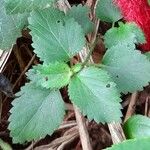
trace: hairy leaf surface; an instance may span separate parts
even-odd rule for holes
[[[32,11],[36,9],[42,9],[49,6],[53,4],[56,0],[5,0],[5,7],[8,14],[17,14],[21,13],[28,12]]]
[[[104,67],[103,68],[107,70],[110,74],[117,85],[119,90],[124,93],[130,92],[132,93],[133,92],[142,90],[144,86],[147,86],[150,81],[150,63],[145,55],[143,53],[142,55],[140,51],[134,49],[134,48],[124,44],[119,44],[107,50],[103,58],[102,62],[104,65]]]
[[[28,78],[32,81],[38,86],[41,86],[47,88],[55,89],[60,88],[67,85],[69,83],[72,73],[68,65],[64,63],[54,63],[56,64],[42,65],[34,66],[32,70],[31,68],[27,73]]]
[[[12,103],[13,106],[11,110],[10,109],[11,114],[9,118],[10,123],[8,129],[9,127],[11,137],[13,138],[13,142],[16,143],[24,143],[25,141],[29,141],[38,139],[43,138],[48,134],[51,135],[54,131],[54,130],[58,128],[63,119],[65,111],[64,104],[61,96],[59,92],[60,91],[53,91],[47,90],[43,88],[38,87],[34,84],[32,83],[28,83],[23,87],[22,87],[20,92],[16,93],[18,94],[16,95],[21,97],[15,99]]]
[[[114,27],[108,30],[104,36],[105,44],[106,47],[109,48],[118,44],[126,44],[130,45],[137,44],[141,43],[141,44],[145,42],[145,38],[143,33],[141,29],[134,23],[127,23],[125,24],[121,23],[120,22],[119,27]]]
[[[5,50],[9,50],[13,45],[14,44],[15,44],[17,38],[21,36],[21,32],[24,27],[28,24],[27,20],[28,14],[24,14],[20,15],[22,14],[14,15],[7,15],[4,7],[4,0],[0,0],[0,49]]]
[[[121,19],[122,17],[122,16],[119,10],[113,2],[113,0],[98,0],[98,3],[96,9],[96,15],[100,20],[108,22],[115,22]]]
[[[41,60],[48,64],[51,62],[60,61],[67,61],[79,52],[83,48],[85,44],[85,40],[83,31],[80,25],[72,19],[64,19],[64,14],[60,11],[53,8],[49,8],[44,10],[39,11],[35,11],[31,13],[31,17],[29,18],[29,22],[30,26],[29,27],[31,30],[31,34],[33,39],[33,43],[32,45],[35,49],[34,51]]]
[[[71,101],[80,108],[81,112],[85,115],[91,120],[93,119],[97,122],[99,123],[100,122],[104,123],[105,122],[120,121],[121,113],[120,109],[121,107],[120,103],[119,103],[121,100],[119,96],[118,92],[116,88],[116,84],[113,82],[109,76],[106,71],[93,67],[87,67],[89,68],[84,68],[82,71],[75,75],[72,78],[68,88]]]
[[[94,27],[94,24],[90,21],[89,14],[89,8],[85,6],[82,6],[81,4],[77,6],[73,6],[70,10],[67,11],[67,16],[72,17],[80,24],[83,29],[85,33],[86,34],[93,31]]]

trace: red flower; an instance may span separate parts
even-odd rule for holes
[[[130,22],[134,22],[138,24],[136,25],[139,25],[143,31],[145,35],[146,41],[147,41],[146,43],[141,45],[141,49],[144,51],[150,51],[150,6],[148,4],[148,0],[115,0],[113,1],[117,4],[121,11],[126,21]]]

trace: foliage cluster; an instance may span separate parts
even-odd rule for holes
[[[143,54],[135,48],[137,44],[141,44],[145,42],[145,38],[143,33],[139,27],[133,23],[126,23],[118,22],[122,17],[117,7],[112,2],[112,0],[102,0],[98,2],[96,9],[96,17],[103,21],[117,24],[117,27],[112,26],[104,35],[104,43],[107,50],[104,55],[101,63],[95,64],[89,64],[87,61],[73,65],[70,65],[70,60],[80,52],[85,47],[90,49],[89,56],[94,48],[86,40],[85,36],[89,33],[93,31],[95,27],[93,22],[89,18],[90,9],[83,5],[74,6],[65,13],[56,8],[56,0],[32,0],[32,2],[29,0],[0,0],[0,40],[0,48],[4,50],[10,49],[15,42],[16,38],[20,36],[23,29],[29,28],[32,38],[34,51],[40,59],[42,63],[36,66],[35,66],[26,73],[27,77],[30,81],[23,86],[20,91],[16,94],[17,98],[12,102],[13,107],[10,111],[9,124],[10,135],[12,136],[14,143],[22,143],[33,140],[44,138],[47,134],[51,135],[59,126],[63,120],[65,112],[65,105],[61,95],[59,89],[68,86],[68,94],[72,103],[78,106],[81,112],[88,117],[89,120],[95,120],[96,122],[109,123],[113,121],[120,122],[122,115],[120,101],[121,103],[120,95],[142,90],[144,86],[148,85],[150,81],[150,53]],[[122,145],[114,146],[109,149],[114,149],[118,150],[122,147],[130,145],[132,146],[142,142],[146,144],[143,145],[149,145],[148,139],[146,139],[141,141],[137,140],[122,143]]]

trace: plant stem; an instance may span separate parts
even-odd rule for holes
[[[83,68],[88,62],[90,58],[90,56],[91,56],[94,49],[97,43],[98,39],[97,37],[96,39],[92,45],[88,46],[89,48],[88,49],[90,50],[86,58],[85,59],[85,60],[82,64],[82,70]]]
[[[112,28],[115,27],[115,22],[112,23]]]

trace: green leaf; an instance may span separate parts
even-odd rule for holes
[[[96,15],[100,20],[108,22],[115,22],[121,19],[122,17],[122,16],[119,10],[113,2],[113,0],[98,0],[98,3],[96,9]]]
[[[141,138],[143,139],[138,139],[126,140],[121,143],[113,145],[111,148],[107,148],[104,150],[149,150],[150,148],[150,138]]]
[[[114,27],[108,30],[104,36],[105,44],[106,47],[109,48],[118,44],[126,44],[130,45],[137,44],[141,43],[141,44],[145,42],[145,38],[143,33],[141,29],[134,23],[128,23],[124,24],[120,22],[119,25],[119,27]]]
[[[67,85],[69,82],[72,75],[72,72],[67,64],[63,63],[54,63],[56,64],[42,65],[34,66],[33,69],[31,69],[26,73],[29,79],[35,83],[36,83],[37,86],[41,86],[47,88],[55,89],[60,88]]]
[[[50,6],[57,0],[5,0],[5,7],[8,14],[15,14],[27,12],[30,12],[36,9],[42,9],[48,6]]]
[[[83,114],[87,116],[90,120],[94,119],[97,123],[102,122],[102,123],[116,121],[120,121],[121,113],[120,109],[121,107],[120,103],[119,103],[121,100],[119,96],[118,92],[116,88],[116,84],[113,82],[109,76],[106,71],[93,67],[87,67],[89,68],[85,68],[77,74],[73,76],[70,82],[68,89],[70,98],[73,103],[78,106]]]
[[[150,80],[150,63],[146,57],[145,55],[141,54],[141,52],[137,50],[136,50],[132,47],[128,46],[124,44],[119,44],[107,50],[103,58],[102,63],[104,64],[103,68],[109,72],[117,86],[120,91],[121,92],[125,93],[130,92],[134,92],[138,90],[142,90],[144,85],[145,86],[149,84],[148,83]]]
[[[27,26],[27,20],[28,14],[16,15],[12,15],[10,16],[6,14],[4,6],[4,0],[0,0],[0,49],[5,50],[9,50],[13,45],[16,41],[17,38],[21,36],[21,32],[23,28],[24,28],[26,24]]]
[[[77,6],[73,6],[70,10],[67,11],[67,16],[69,17],[73,17],[75,20],[76,21],[80,24],[83,29],[85,33],[85,34],[89,34],[88,33],[93,31],[94,27],[94,23],[91,22],[88,15],[89,15],[89,13],[90,9],[88,7],[84,6],[82,6],[81,4]]]
[[[31,17],[29,19],[30,26],[28,27],[31,29],[31,33],[33,40],[33,44],[31,45],[35,48],[34,52],[41,58],[41,60],[48,64],[51,62],[59,61],[67,61],[79,52],[84,47],[85,43],[85,41],[84,34],[80,25],[73,20],[75,19],[64,19],[64,14],[60,11],[53,8],[49,8],[44,10],[39,11],[35,11],[31,13]]]
[[[9,127],[11,137],[13,138],[13,142],[16,143],[23,143],[26,141],[36,140],[39,139],[44,138],[47,134],[51,135],[58,127],[62,121],[64,116],[65,110],[63,101],[59,91],[52,91],[37,87],[32,83],[28,83],[23,87],[22,87],[20,92],[16,93],[18,94],[16,95],[21,97],[17,98],[12,102],[13,108],[10,110],[11,114],[9,118],[10,123],[8,129]]]
[[[139,115],[135,115],[131,117],[125,122],[125,123],[123,128],[127,138],[130,139],[135,138],[139,138],[150,137],[150,118],[145,116]]]
[[[150,61],[150,52],[145,52],[147,53],[144,53],[149,61]]]
[[[148,4],[149,6],[150,4],[150,0],[147,0]]]
[[[11,146],[7,143],[5,142],[1,139],[0,140],[0,149],[5,150],[12,150]]]

